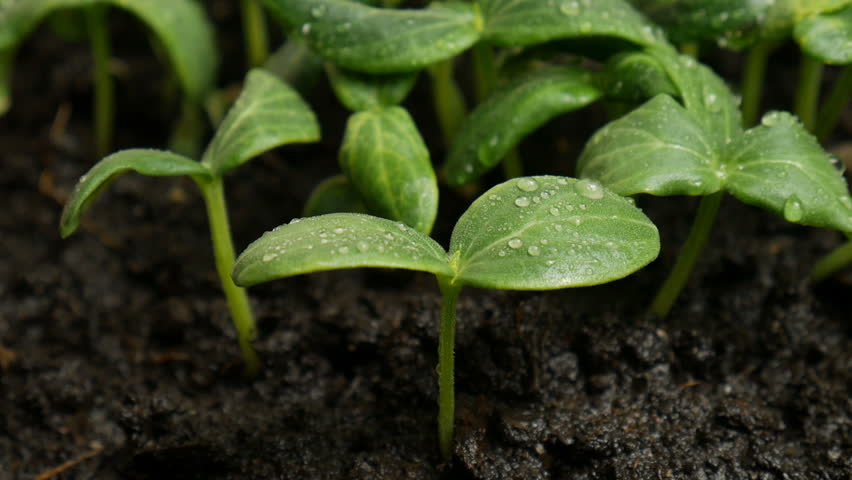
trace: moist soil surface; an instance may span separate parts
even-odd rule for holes
[[[328,272],[279,281],[250,290],[261,331],[256,346],[266,365],[257,379],[243,379],[235,337],[215,274],[203,205],[191,181],[127,176],[114,183],[86,215],[81,232],[63,241],[56,230],[62,205],[80,175],[92,165],[89,58],[86,47],[40,27],[21,49],[15,64],[14,107],[0,122],[0,479],[30,480],[48,472],[65,479],[773,479],[852,479],[852,333],[849,271],[815,288],[806,277],[815,260],[843,241],[839,234],[790,224],[727,197],[705,254],[669,318],[662,320],[643,313],[685,237],[697,203],[693,200],[640,198],[639,204],[660,228],[663,245],[660,259],[631,277],[600,287],[548,292],[500,292],[466,289],[459,300],[456,353],[457,427],[453,461],[443,462],[436,446],[436,351],[440,297],[433,277],[416,273],[378,270]],[[323,84],[307,96],[319,115],[325,138],[320,145],[279,149],[246,165],[226,182],[237,249],[298,214],[313,185],[337,171],[335,156],[346,115]],[[116,147],[164,147],[174,109],[159,87],[167,76],[131,19],[118,15],[113,25],[119,98]],[[595,126],[588,116],[568,115],[524,143],[530,173],[571,174],[576,151]],[[242,56],[234,2],[211,2],[225,59],[223,85],[240,81]],[[467,200],[445,188],[435,236],[444,245]],[[414,116],[421,119],[438,164],[442,155],[423,80],[412,95]],[[603,110],[587,114],[604,122]]]

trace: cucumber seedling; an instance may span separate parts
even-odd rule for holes
[[[451,457],[454,419],[454,340],[456,299],[464,286],[517,290],[544,290],[602,284],[624,277],[651,262],[659,253],[659,237],[656,227],[631,201],[603,188],[597,181],[550,176],[538,176],[513,179],[493,187],[472,203],[454,227],[448,252],[427,235],[401,223],[362,214],[339,213],[296,219],[267,233],[247,247],[234,264],[233,279],[237,285],[247,286],[300,274],[338,269],[362,267],[400,268],[435,274],[443,297],[438,342],[438,430],[440,450],[445,459]]]
[[[216,266],[238,336],[247,373],[252,374],[258,370],[260,363],[251,343],[255,336],[255,323],[246,293],[231,281],[230,273],[235,257],[227,214],[223,183],[225,174],[267,150],[289,143],[316,141],[319,137],[319,129],[312,111],[292,89],[264,70],[252,70],[248,75],[242,93],[221,124],[200,162],[166,151],[135,149],[121,151],[104,158],[82,177],[68,201],[61,217],[60,230],[62,237],[68,237],[78,228],[81,215],[103,188],[120,174],[132,171],[152,176],[190,176],[198,186],[206,205]]]
[[[10,79],[15,51],[25,38],[48,15],[62,9],[80,9],[84,12],[94,63],[94,75],[95,149],[98,156],[105,156],[110,150],[114,120],[114,92],[110,71],[110,41],[106,16],[110,7],[118,7],[131,13],[148,27],[168,57],[187,98],[187,103],[199,107],[213,87],[217,61],[213,30],[202,8],[194,0],[5,0],[0,3],[0,113],[6,112],[10,103]],[[186,105],[184,111],[193,111]]]

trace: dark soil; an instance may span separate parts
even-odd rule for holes
[[[707,479],[852,479],[852,333],[849,271],[816,289],[805,280],[811,264],[842,241],[840,234],[792,225],[727,198],[705,256],[669,319],[659,320],[642,313],[686,236],[695,201],[641,198],[640,203],[659,226],[663,239],[662,258],[633,276],[606,286],[565,291],[521,293],[466,290],[459,301],[457,345],[457,443],[452,463],[442,463],[436,447],[436,342],[439,295],[433,278],[408,272],[354,271],[324,273],[276,282],[251,290],[261,332],[257,346],[266,366],[255,381],[241,378],[238,348],[213,267],[203,206],[191,182],[129,175],[114,184],[86,216],[83,231],[63,242],[56,231],[62,204],[78,177],[91,166],[88,58],[87,48],[40,29],[17,55],[13,109],[0,123],[0,479],[29,480],[70,460],[81,460],[55,478],[74,479]],[[230,178],[227,184],[237,248],[297,215],[312,186],[336,170],[335,154],[344,116],[326,89],[310,97],[321,118],[326,139],[320,146],[283,149],[257,159]],[[132,19],[117,17],[115,57],[122,59],[117,147],[165,145],[171,111],[157,87],[165,69],[137,39]],[[589,119],[568,117],[531,138],[524,147],[569,159],[593,127]],[[211,2],[229,58],[222,81],[239,80],[239,25],[230,2]],[[436,237],[444,243],[465,202],[444,190]],[[569,174],[571,166],[538,161],[530,169]],[[54,114],[71,109],[67,127]],[[427,104],[414,114],[431,119]],[[566,130],[578,137],[553,141]],[[425,97],[427,84],[414,93]]]

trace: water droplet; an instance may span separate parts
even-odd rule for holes
[[[395,238],[393,234],[389,232],[388,232],[384,235],[386,239],[393,241]]]
[[[502,250],[498,251],[498,256],[503,257],[507,256],[506,255],[506,251],[501,249]]]
[[[540,239],[540,243],[543,245],[546,245],[550,242],[546,239],[542,239],[541,241]]]
[[[533,245],[528,248],[527,253],[531,256],[539,256],[541,252],[540,247]]]
[[[838,197],[839,201],[848,209],[852,209],[852,197],[851,199],[849,195],[842,195]]]
[[[516,206],[521,207],[526,207],[530,205],[530,201],[529,197],[523,196],[517,198],[514,202]]]
[[[569,1],[561,4],[559,8],[561,12],[565,15],[571,16],[575,16],[579,14],[580,10],[580,4],[576,1]]]
[[[538,189],[539,186],[537,181],[531,178],[520,178],[516,183],[517,188],[523,191],[528,192],[532,192]]]
[[[494,136],[490,139],[489,144],[492,147],[496,147],[499,141],[499,137],[498,136]]]
[[[778,124],[782,119],[782,114],[776,111],[772,111],[765,114],[761,119],[761,124],[768,127],[772,127]]]
[[[573,217],[569,220],[576,226],[580,226],[582,223],[582,219],[579,217],[575,217],[577,216]]]
[[[324,14],[326,10],[326,6],[324,5],[320,5],[311,9],[311,13],[313,17],[318,18],[322,17]]]
[[[345,246],[341,246],[338,250],[339,253],[341,254],[345,254],[349,253],[350,250],[349,247]]]
[[[464,171],[469,174],[473,173],[474,168],[472,164],[466,164],[464,167]]]
[[[499,200],[499,197],[495,194],[491,194],[490,196],[489,194],[489,199],[493,201],[495,201]]]
[[[556,224],[555,223],[554,228],[557,232],[561,232],[563,230],[563,226],[560,224]]]
[[[369,245],[367,242],[363,241],[359,241],[356,245],[356,249],[360,252],[365,252],[369,250]]]
[[[288,223],[293,224],[297,223],[303,220],[300,218],[296,217],[298,218],[294,218]]]
[[[607,241],[605,244],[606,247],[611,248],[615,248],[616,244],[612,241]]]
[[[842,175],[846,170],[846,165],[843,161],[836,157],[830,157],[830,162],[835,169]]]
[[[341,227],[338,227],[333,230],[335,234],[341,234],[345,232],[345,229]]]
[[[604,195],[604,190],[602,185],[598,181],[589,179],[582,179],[577,182],[574,187],[578,194],[590,199],[601,199]]]
[[[397,226],[400,231],[405,231],[407,227],[402,223],[398,223]]]
[[[265,262],[269,262],[273,260],[278,257],[278,254],[274,253],[268,253],[270,254],[266,254],[262,257],[262,261]]]
[[[554,216],[558,216],[560,214],[560,210],[556,207],[553,207],[549,209],[549,213]]]
[[[520,238],[516,237],[511,239],[507,243],[510,248],[514,249],[518,249],[522,247],[523,246],[523,242]]]
[[[557,183],[564,185],[568,184],[568,182],[566,178],[559,178],[558,180],[557,178]]]
[[[800,221],[803,215],[803,211],[801,202],[796,195],[791,195],[784,204],[783,211],[783,215],[786,220],[791,222],[795,222]]]
[[[587,208],[586,204],[580,204],[579,207],[582,210],[586,210]]]
[[[310,23],[306,23],[302,25],[301,30],[301,31],[303,35],[307,35],[310,33],[311,29],[311,25]]]
[[[344,33],[351,29],[351,23],[347,22],[346,22],[341,24],[335,29],[340,33]]]
[[[548,260],[547,262],[546,260],[546,265],[549,266],[551,266],[555,264],[556,263],[555,260]]]

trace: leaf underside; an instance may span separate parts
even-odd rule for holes
[[[377,75],[365,74],[344,69],[337,67],[332,64],[327,64],[326,68],[330,82],[337,97],[347,108],[353,111],[359,111],[386,106],[392,106],[397,105],[403,101],[413,87],[417,78],[417,72],[397,74]]]
[[[309,142],[319,140],[319,128],[313,112],[294,90],[264,70],[256,69],[249,72],[241,94],[220,125],[205,153],[202,162],[210,168],[214,175],[220,176],[268,150],[288,143]]]
[[[456,56],[479,39],[478,19],[472,4],[457,2],[438,2],[425,9],[389,9],[373,7],[349,0],[262,0],[272,13],[290,29],[298,29],[313,49],[326,59],[349,69],[373,74],[411,72],[419,70],[430,64]]]
[[[429,153],[410,115],[401,107],[394,106],[355,113],[349,118],[340,154],[340,164],[353,186],[372,214],[386,218],[403,222],[422,232],[430,231],[437,215],[438,197],[437,180],[430,160]]]
[[[556,116],[584,107],[600,98],[600,91],[593,86],[590,73],[578,68],[563,67],[543,70],[524,77],[492,95],[469,115],[454,138],[445,167],[448,182],[452,187],[469,183],[496,166],[525,136]]]
[[[367,213],[367,208],[345,175],[337,175],[324,180],[314,188],[304,208],[303,215],[307,217],[335,213]]]
[[[98,194],[120,175],[132,171],[151,176],[191,176],[201,179],[207,179],[211,176],[209,169],[200,163],[182,156],[165,151],[141,149],[134,149],[121,151],[104,158],[93,167],[82,177],[65,205],[60,222],[60,234],[64,238],[72,234],[79,226],[80,218],[88,206],[94,201]]]
[[[659,239],[657,229],[649,219],[627,199],[605,189],[598,182],[551,176],[515,178],[492,188],[475,201],[460,219],[453,231],[450,248],[450,257],[456,273],[453,283],[488,288],[523,290],[541,290],[594,285],[619,279],[639,269],[656,258],[659,251]]]
[[[247,247],[236,260],[232,276],[236,284],[246,286],[300,274],[329,270],[364,267],[397,268],[429,272],[438,275],[452,276],[446,253],[440,245],[426,235],[400,223],[372,216],[352,213],[337,213],[295,220],[266,233]]]

